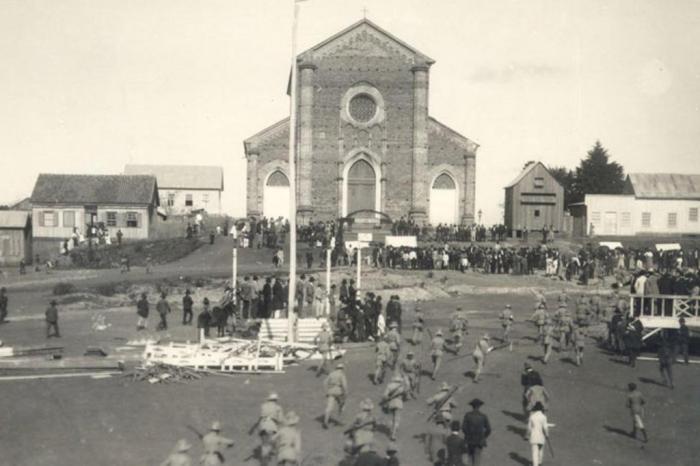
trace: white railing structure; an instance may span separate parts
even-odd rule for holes
[[[679,319],[683,317],[688,327],[700,328],[700,296],[664,295],[630,295],[630,317],[638,317],[646,329],[652,331],[644,335],[644,340],[662,329],[679,329]]]

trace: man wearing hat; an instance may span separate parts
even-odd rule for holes
[[[395,321],[390,323],[390,330],[385,337],[385,339],[389,345],[392,356],[389,362],[392,368],[392,370],[395,369],[398,358],[400,351],[401,341],[401,337],[398,331],[398,325]]]
[[[180,439],[176,444],[174,451],[168,457],[160,466],[191,466],[192,463],[189,455],[187,452],[190,450],[191,446],[186,439]]]
[[[440,367],[444,351],[445,342],[441,328],[437,330],[434,337],[432,338],[430,350],[431,358],[433,365],[433,370],[431,376],[433,381],[436,379],[438,371]]]
[[[461,315],[462,308],[458,307],[455,312],[452,316],[450,325],[450,329],[452,334],[452,343],[454,347],[455,352],[457,353],[463,345],[463,339],[466,328],[467,321]]]
[[[416,345],[421,345],[423,340],[424,320],[422,310],[420,307],[416,306],[415,311],[415,319],[412,325],[413,331],[411,339],[411,343],[415,346]]]
[[[477,343],[472,355],[474,361],[476,365],[476,368],[473,379],[474,383],[478,383],[480,375],[485,365],[485,361],[486,355],[490,352],[492,348],[489,343],[490,341],[490,336],[486,332]]]
[[[145,292],[141,294],[141,298],[136,303],[138,319],[137,324],[137,330],[142,330],[146,329],[148,320],[149,312],[149,304],[147,299],[147,295]]]
[[[185,294],[182,299],[183,317],[182,324],[187,325],[191,324],[193,317],[193,300],[191,296],[191,291],[188,289],[186,289]]]
[[[456,407],[456,403],[452,397],[450,384],[443,382],[439,392],[426,400],[427,404],[432,407],[435,413],[432,417],[433,424],[430,425],[426,438],[426,449],[431,463],[434,458],[434,442],[436,437],[440,439],[439,445],[445,441],[446,436],[449,432],[450,424],[452,421],[452,409]]]
[[[374,441],[364,447],[363,451],[358,454],[354,463],[351,464],[354,466],[385,466],[386,464],[385,460],[381,456],[376,453],[375,448]]]
[[[480,399],[476,398],[469,403],[472,407],[472,411],[466,413],[463,419],[462,426],[462,431],[464,435],[467,453],[469,457],[472,466],[479,466],[480,464],[482,450],[486,446],[486,442],[491,432],[491,427],[487,416],[482,413],[479,408],[484,404]]]
[[[393,356],[388,343],[383,339],[379,339],[376,344],[375,353],[376,351],[375,370],[373,377],[373,382],[375,385],[383,383],[384,376],[386,369],[389,364],[390,360]]]
[[[316,374],[318,378],[323,372],[328,372],[327,367],[331,360],[331,348],[333,336],[329,330],[329,326],[327,322],[323,322],[321,330],[314,339],[318,350],[321,355],[322,359],[321,363],[317,367]]]
[[[332,411],[333,411],[337,405],[340,416],[342,414],[344,405],[347,394],[347,380],[344,371],[344,364],[339,362],[336,367],[327,377],[324,382],[327,403],[325,409],[323,426],[327,430]]]
[[[540,374],[532,368],[531,364],[525,361],[523,371],[521,374],[521,385],[523,388],[523,408],[525,409],[527,405],[527,401],[526,394],[529,388],[536,385],[544,385]]]
[[[275,441],[277,453],[277,465],[292,465],[297,466],[301,464],[301,434],[297,427],[299,420],[299,416],[293,411],[289,411],[284,420],[284,425],[276,435],[274,439]]]
[[[390,439],[395,440],[400,421],[400,412],[403,407],[403,401],[407,394],[405,383],[403,376],[399,374],[396,374],[389,383],[386,388],[383,395],[382,404],[388,410],[391,415],[391,432]]]
[[[511,343],[510,337],[510,333],[514,318],[511,308],[511,304],[507,304],[501,312],[500,316],[501,324],[503,330],[502,339],[501,339],[503,343]]]
[[[273,441],[274,436],[277,434],[279,427],[284,421],[284,416],[282,408],[279,403],[279,398],[276,392],[271,392],[261,406],[259,419],[257,423],[259,433],[261,440],[261,458],[267,461],[272,453]]]
[[[213,422],[209,432],[202,437],[202,441],[204,450],[204,459],[209,462],[206,464],[221,465],[224,463],[224,457],[222,453],[223,449],[232,447],[234,445],[234,441],[220,435],[221,427],[220,421]],[[214,462],[215,458],[219,463]]]
[[[51,300],[50,305],[45,312],[46,330],[46,338],[49,338],[53,336],[57,337],[61,337],[59,330],[58,323],[58,313],[57,304],[56,300]]]
[[[374,438],[374,431],[376,427],[376,419],[373,413],[374,408],[374,404],[371,399],[367,398],[360,402],[360,411],[355,418],[351,426],[351,434],[355,451],[367,451],[372,445]]]
[[[642,433],[644,443],[646,443],[648,439],[643,420],[644,412],[644,407],[646,402],[641,392],[637,389],[637,385],[634,383],[628,383],[628,389],[627,406],[630,410],[632,416],[633,428],[630,435],[636,440],[638,431]]]
[[[539,304],[533,314],[530,320],[535,324],[537,328],[538,342],[541,342],[544,338],[544,328],[545,324],[548,319],[547,313],[542,304]]]
[[[420,376],[421,366],[420,362],[415,359],[415,355],[413,351],[409,351],[399,364],[399,370],[404,379],[409,394],[414,400],[416,397],[415,393],[418,388],[418,379]]]
[[[397,324],[398,332],[401,332],[402,307],[398,295],[392,295],[389,302],[387,303],[386,312],[387,322],[394,322]]]
[[[209,307],[209,300],[206,296],[203,300],[203,310],[199,313],[197,323],[199,339],[200,343],[209,337],[210,327],[211,322],[213,317]]]

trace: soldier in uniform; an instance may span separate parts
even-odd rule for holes
[[[648,441],[647,435],[643,421],[645,400],[641,392],[637,388],[636,383],[628,383],[628,389],[629,391],[627,401],[627,406],[630,410],[632,416],[633,426],[630,436],[636,439],[638,430],[642,432],[644,444]]]
[[[571,340],[571,332],[572,320],[569,314],[567,307],[562,305],[556,312],[555,319],[558,325],[559,339],[559,352],[566,351]]]
[[[542,362],[546,364],[551,356],[554,339],[554,327],[551,321],[548,320],[545,325],[543,340],[543,350],[544,352]]]
[[[279,398],[276,392],[272,392],[262,404],[260,410],[260,416],[257,424],[259,433],[261,440],[261,464],[266,465],[271,458],[273,447],[273,438],[277,433],[281,424],[284,420],[284,416],[282,408],[279,403]]]
[[[431,344],[431,357],[433,365],[433,370],[431,376],[433,380],[435,380],[440,367],[443,355],[445,343],[442,332],[439,328],[432,339]]]
[[[511,308],[511,305],[507,304],[501,312],[500,317],[502,329],[503,329],[502,340],[503,343],[512,343],[510,339],[510,333],[514,318]],[[511,348],[512,351],[512,345]]]
[[[415,319],[412,325],[413,331],[411,339],[411,343],[415,346],[416,345],[421,345],[423,339],[424,321],[422,311],[420,307],[416,307],[415,312]]]
[[[426,400],[426,403],[434,409],[435,413],[432,417],[433,424],[429,425],[429,430],[426,436],[426,448],[431,463],[434,459],[434,442],[436,437],[440,438],[439,445],[443,443],[449,431],[452,420],[452,409],[456,407],[456,403],[450,394],[451,388],[447,382],[443,382],[439,392]]]
[[[460,307],[458,307],[455,312],[452,316],[450,325],[450,329],[452,334],[452,341],[454,348],[456,354],[460,349],[463,345],[463,340],[465,331],[466,321],[459,312],[463,309]]]
[[[168,457],[160,466],[191,466],[192,464],[190,456],[187,452],[190,450],[191,446],[186,439],[180,439],[176,444],[174,451]]]
[[[385,371],[390,362],[390,358],[393,357],[389,348],[389,344],[383,339],[378,339],[375,350],[376,354],[375,370],[373,378],[373,382],[375,385],[383,383]]]
[[[373,413],[374,408],[374,404],[371,399],[367,398],[360,403],[361,412],[357,414],[351,427],[351,432],[353,443],[354,452],[362,452],[367,451],[372,445],[374,437],[374,431],[376,427],[376,419]]]
[[[274,439],[277,452],[277,464],[280,465],[300,466],[301,462],[301,435],[297,427],[299,418],[294,411],[289,411],[284,421],[284,425],[276,435]]]
[[[324,372],[328,372],[327,367],[331,360],[331,354],[332,336],[329,330],[328,322],[324,322],[320,332],[315,338],[315,342],[317,346],[318,350],[322,357],[322,362],[317,366],[316,375],[319,376]]]
[[[403,402],[407,394],[404,378],[400,374],[396,374],[389,383],[386,388],[383,395],[382,403],[391,415],[391,432],[390,439],[395,441],[400,421],[400,412],[403,408]]]
[[[398,325],[395,321],[390,324],[390,330],[387,334],[385,338],[389,346],[391,353],[391,358],[389,362],[390,365],[393,371],[394,370],[399,357],[401,342],[401,337],[398,331]]]
[[[326,405],[323,424],[324,428],[327,429],[331,414],[335,407],[338,406],[339,415],[343,415],[342,414],[347,393],[347,380],[344,371],[344,364],[340,363],[336,365],[336,369],[328,375],[324,382],[326,393]]]
[[[537,328],[537,341],[540,342],[544,339],[544,330],[545,324],[548,319],[548,315],[542,304],[538,305],[531,318],[531,321],[533,321]]]
[[[482,337],[477,343],[472,355],[475,363],[476,364],[476,368],[473,379],[474,383],[478,383],[480,375],[485,365],[485,360],[486,356],[490,351],[492,349],[489,345],[490,337],[486,332]]]
[[[204,454],[202,460],[203,464],[215,466],[224,464],[224,457],[222,451],[225,448],[229,448],[234,445],[234,441],[220,435],[221,427],[220,422],[214,421],[209,432],[202,437],[202,441],[204,450]]]
[[[585,344],[585,335],[586,337],[585,328],[581,325],[577,325],[573,333],[573,342],[575,349],[576,366],[580,366],[583,362],[583,356]]]
[[[415,355],[413,351],[409,351],[399,365],[399,370],[405,381],[408,393],[414,400],[416,397],[416,391],[418,388],[418,379],[420,376],[421,366],[420,362],[415,359]]]

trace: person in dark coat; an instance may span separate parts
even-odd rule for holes
[[[59,331],[58,322],[58,315],[57,302],[54,300],[50,300],[50,305],[45,312],[46,328],[47,333],[46,338],[49,338],[53,336],[60,338],[61,336]],[[50,332],[53,328],[53,334]]]
[[[193,318],[193,301],[191,297],[191,291],[187,288],[182,300],[183,312],[183,317],[182,324],[187,325],[191,323]]]
[[[210,326],[216,326],[217,330],[217,337],[225,337],[225,331],[228,318],[228,315],[225,308],[221,306],[215,306],[212,308]]]
[[[392,295],[389,302],[386,308],[386,319],[387,323],[396,322],[398,326],[398,332],[401,333],[402,325],[401,318],[402,310],[398,295]]]
[[[447,436],[445,440],[446,458],[444,464],[446,466],[465,466],[462,460],[462,457],[465,452],[464,445],[464,439],[460,431],[460,422],[455,420],[451,422],[450,427],[451,433]]]
[[[156,309],[160,317],[160,321],[157,327],[157,330],[167,330],[167,314],[171,312],[171,309],[166,299],[166,294],[161,292],[161,298],[156,305]]]
[[[4,323],[8,313],[8,298],[6,292],[6,288],[2,287],[0,290],[0,323]]]
[[[200,343],[204,338],[209,338],[209,330],[212,318],[211,312],[209,308],[209,300],[205,297],[203,301],[203,309],[198,316],[197,325],[199,332],[199,339]]]
[[[146,293],[142,293],[141,297],[137,303],[137,313],[138,317],[137,326],[137,330],[142,330],[146,329],[148,320],[149,312],[149,305]]]
[[[480,399],[476,398],[469,403],[473,409],[464,416],[462,424],[462,431],[464,435],[467,453],[473,466],[480,466],[481,454],[483,449],[487,444],[486,442],[491,432],[491,427],[487,416],[480,412],[479,408],[484,404]]]
[[[274,284],[272,286],[272,294],[271,309],[274,311],[279,311],[283,310],[285,301],[284,294],[284,289],[281,281],[279,278],[275,278]]]
[[[262,318],[266,319],[270,317],[272,312],[272,301],[273,295],[272,289],[271,278],[269,277],[265,279],[265,283],[262,290],[263,306]]]
[[[349,296],[348,286],[347,279],[342,279],[340,287],[339,296],[339,300],[342,304],[346,305],[348,304]]]

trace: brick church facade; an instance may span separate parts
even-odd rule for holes
[[[475,163],[477,144],[429,116],[428,111],[429,73],[434,61],[365,19],[298,55],[297,128],[297,209],[299,222],[334,219],[364,210],[380,211],[395,219],[411,217],[420,223],[474,223]],[[288,151],[289,121],[288,117],[243,141],[247,163],[247,215],[257,217],[288,217]]]

